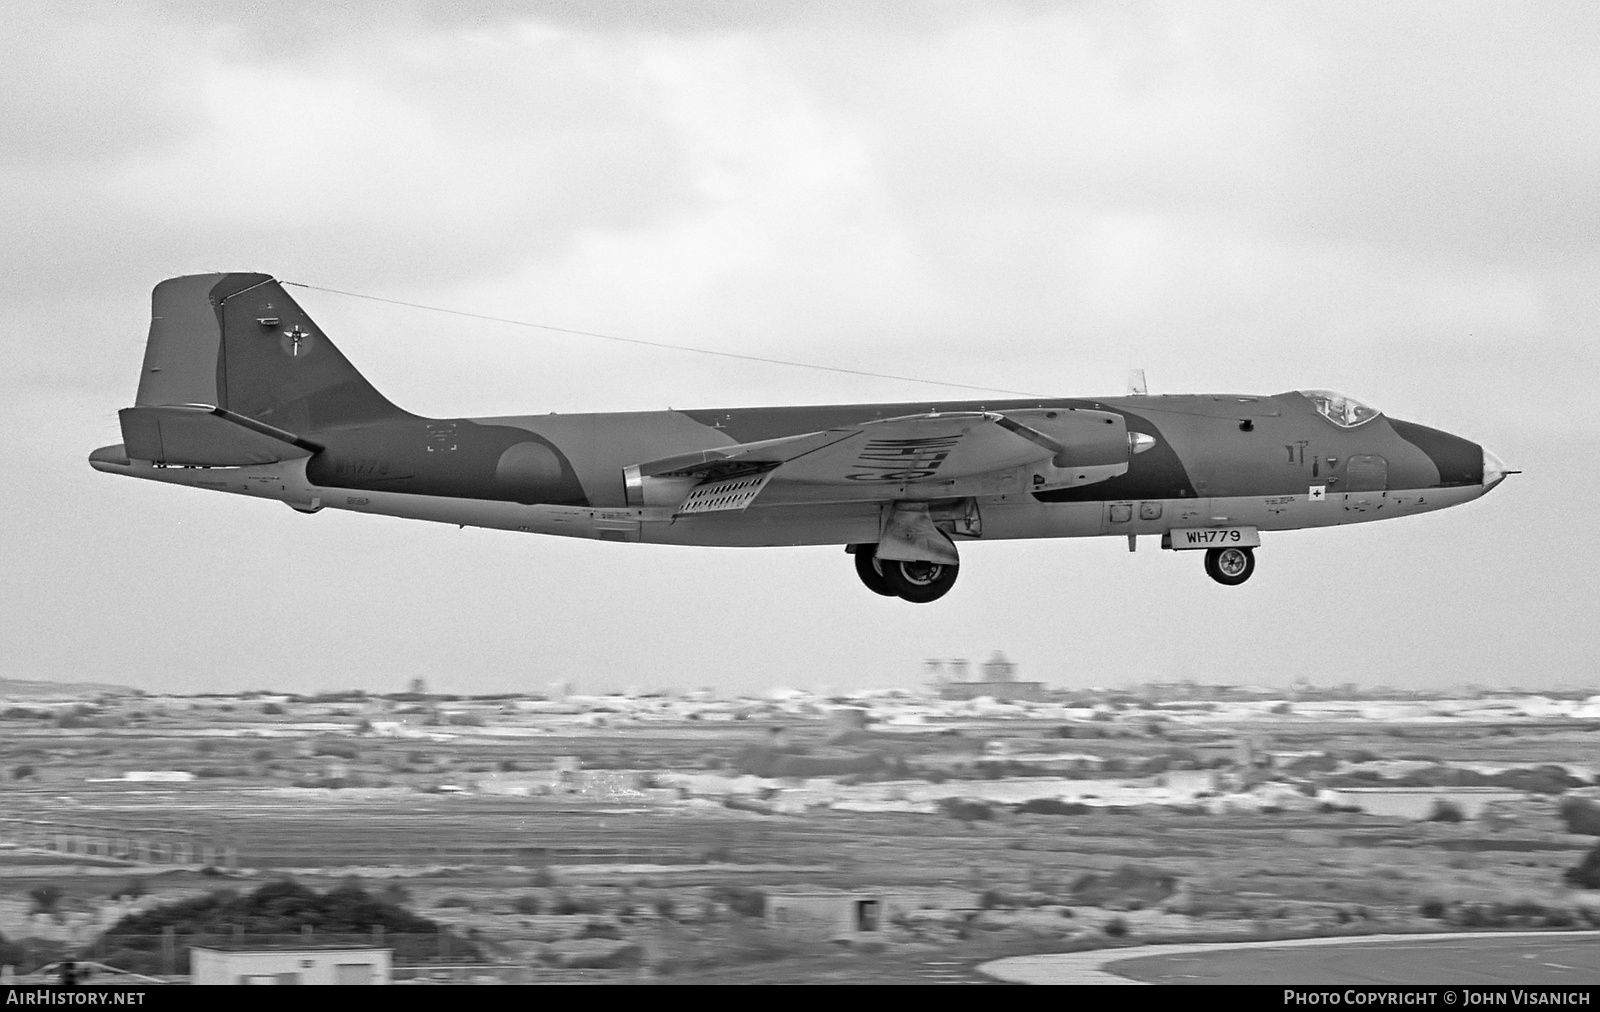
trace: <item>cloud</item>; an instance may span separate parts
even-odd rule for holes
[[[1600,156],[1600,56],[1590,44],[1600,17],[1581,5],[1453,4],[615,3],[126,3],[18,9],[0,46],[0,296],[8,310],[0,405],[30,479],[1,491],[9,515],[40,517],[42,534],[7,572],[9,599],[26,602],[7,651],[63,674],[85,653],[71,634],[75,600],[146,623],[145,575],[169,574],[160,614],[193,614],[194,665],[267,634],[196,599],[182,576],[282,562],[263,598],[295,599],[301,577],[336,556],[358,601],[326,604],[313,622],[330,643],[343,625],[381,628],[430,609],[399,594],[413,554],[427,555],[427,580],[455,588],[457,631],[436,636],[438,664],[479,662],[512,679],[518,662],[486,644],[536,606],[555,616],[547,645],[530,632],[521,645],[581,665],[586,628],[607,628],[620,609],[651,643],[760,622],[775,598],[792,618],[768,667],[790,679],[822,628],[838,634],[828,662],[887,671],[896,657],[1022,643],[1048,659],[1067,611],[1084,659],[1114,669],[1129,608],[1198,615],[1170,652],[1243,650],[1264,665],[1299,648],[1256,643],[1235,605],[1193,596],[1141,552],[1134,579],[1113,547],[1032,543],[977,552],[957,619],[864,613],[837,552],[742,556],[653,549],[596,561],[595,548],[484,535],[459,557],[440,531],[361,518],[263,520],[269,506],[126,485],[83,468],[87,448],[116,439],[115,410],[132,398],[153,283],[170,274],[227,268],[568,327],[891,373],[1077,394],[1116,393],[1128,365],[1146,367],[1154,390],[1344,387],[1400,414],[1487,441],[1536,475],[1563,475],[1599,437],[1590,411],[1598,206],[1589,193]],[[441,414],[945,397],[936,388],[645,351],[304,292],[307,307],[381,389],[409,408]],[[1524,503],[1510,486],[1469,523],[1453,514],[1364,543],[1395,556],[1369,578],[1425,599],[1469,601],[1416,648],[1431,678],[1479,661],[1452,635],[1475,607],[1513,622],[1462,546],[1498,543]],[[1315,591],[1348,558],[1330,535],[1308,534],[1280,556],[1291,593],[1270,615],[1323,607]],[[1567,560],[1502,553],[1503,585],[1567,584],[1595,555],[1580,543]],[[1585,652],[1553,635],[1526,647],[1565,671]],[[684,649],[662,667],[698,679],[704,652]],[[128,653],[112,642],[93,650],[97,670],[114,671]],[[343,668],[381,679],[383,663],[350,653]],[[1529,628],[1583,625],[1564,604]],[[1530,502],[1560,494],[1556,478],[1528,478]],[[1353,629],[1370,613],[1356,596],[1336,616]],[[607,662],[637,660],[631,642],[607,640]],[[357,550],[346,545],[346,521],[371,532]],[[93,589],[114,556],[117,590]],[[37,488],[66,512],[41,518]],[[682,604],[716,599],[713,619]],[[401,562],[371,564],[391,544]]]
[[[198,52],[200,40],[192,34],[126,16],[111,8],[104,18],[62,8],[40,7],[7,15],[11,27],[0,39],[0,171],[67,171],[86,165],[98,166],[135,152],[161,147],[199,128],[192,115],[198,104],[191,58]]]

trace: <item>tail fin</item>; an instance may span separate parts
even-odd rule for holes
[[[127,457],[169,463],[229,465],[280,460],[316,452],[315,432],[332,428],[410,416],[387,400],[353,367],[275,279],[265,274],[232,273],[186,276],[163,281],[153,290],[151,326],[135,406],[120,412]]]

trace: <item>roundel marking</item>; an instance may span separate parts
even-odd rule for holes
[[[314,344],[314,335],[296,323],[280,335],[280,347],[284,353],[292,358],[300,358],[308,355]]]
[[[495,478],[519,488],[532,489],[557,485],[561,481],[563,474],[562,464],[555,452],[543,443],[532,441],[515,443],[502,452],[495,467]]]

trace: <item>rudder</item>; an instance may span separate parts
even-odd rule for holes
[[[122,412],[124,443],[129,457],[166,462],[226,465],[304,455],[317,447],[312,434],[330,429],[410,416],[382,396],[350,363],[275,279],[265,274],[229,273],[185,276],[160,282],[152,294],[152,321],[135,406]],[[198,413],[218,420],[201,420],[193,406],[215,409]],[[252,447],[241,460],[240,438]],[[252,431],[253,437],[233,433],[235,427]],[[181,438],[174,422],[183,421]],[[174,452],[173,437],[182,447]]]

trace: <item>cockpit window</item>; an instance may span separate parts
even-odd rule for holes
[[[1305,390],[1300,393],[1309,399],[1320,414],[1341,428],[1356,428],[1378,417],[1380,413],[1375,409],[1347,395],[1327,390]]]

